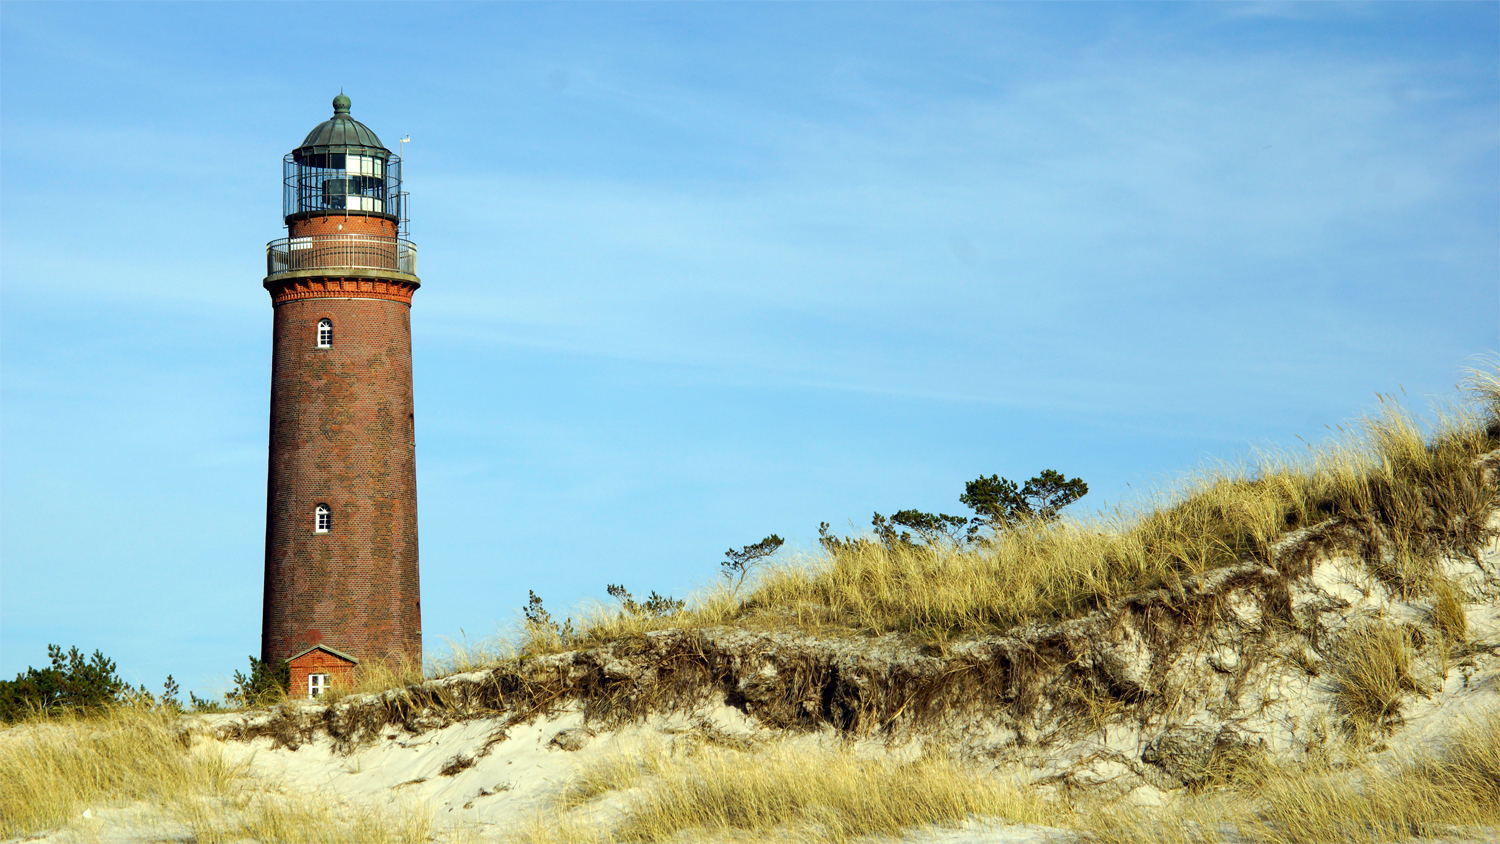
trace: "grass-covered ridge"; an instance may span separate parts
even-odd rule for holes
[[[981,542],[890,542],[868,537],[826,544],[823,551],[767,564],[743,591],[725,587],[694,595],[676,611],[647,612],[638,607],[600,605],[567,625],[530,613],[517,651],[539,653],[590,646],[655,629],[742,626],[824,632],[905,633],[930,641],[1001,632],[1022,624],[1074,618],[1128,595],[1152,588],[1178,589],[1184,578],[1237,563],[1274,563],[1273,545],[1291,530],[1322,527],[1323,545],[1354,554],[1395,593],[1409,598],[1443,587],[1433,568],[1442,553],[1472,551],[1483,539],[1485,519],[1497,504],[1497,487],[1480,457],[1500,448],[1500,370],[1475,371],[1464,385],[1463,401],[1425,422],[1392,400],[1382,400],[1382,412],[1340,431],[1335,439],[1302,455],[1269,454],[1243,466],[1218,465],[1202,471],[1133,512],[1027,523],[992,533]],[[448,668],[468,668],[487,661],[482,653],[459,652]]]

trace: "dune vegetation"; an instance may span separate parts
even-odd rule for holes
[[[905,633],[932,643],[1007,630],[1021,624],[1073,618],[1144,589],[1179,589],[1182,579],[1246,561],[1273,564],[1273,546],[1293,530],[1337,523],[1329,541],[1360,557],[1372,573],[1399,596],[1446,595],[1452,625],[1453,590],[1434,569],[1440,554],[1472,552],[1485,537],[1485,520],[1498,501],[1492,465],[1481,465],[1481,458],[1500,447],[1500,370],[1473,371],[1465,386],[1466,402],[1442,409],[1427,423],[1393,400],[1383,399],[1381,412],[1340,430],[1329,442],[1302,453],[1267,453],[1241,465],[1211,465],[1139,506],[1106,514],[1024,522],[965,541],[939,536],[926,539],[825,536],[822,550],[763,564],[743,592],[726,582],[681,602],[663,599],[664,610],[636,603],[598,604],[576,619],[556,622],[534,596],[519,641],[456,651],[440,669],[465,670],[521,655],[587,647],[657,629],[735,626],[790,629],[818,633]]]
[[[1379,844],[1416,839],[1479,840],[1500,824],[1500,714],[1494,714],[1460,725],[1439,747],[1391,768],[1382,768],[1367,758],[1348,765],[1325,762],[1297,765],[1263,764],[1251,767],[1234,787],[1200,793],[1159,811],[1119,806],[1086,807],[1074,823],[1089,844],[1128,844],[1144,841],[1178,844],[1318,844],[1329,842]]]
[[[669,841],[689,830],[700,840],[777,840],[842,843],[929,825],[952,826],[987,818],[1067,829],[1089,844],[1317,844],[1336,841],[1381,844],[1415,838],[1465,837],[1500,823],[1500,715],[1462,725],[1439,749],[1388,770],[1366,760],[1349,767],[1320,763],[1291,766],[1260,762],[1247,766],[1234,786],[1202,791],[1160,808],[1108,803],[1086,793],[1070,794],[1021,786],[1015,776],[960,763],[935,752],[905,761],[862,757],[846,748],[794,749],[781,745],[741,748],[701,746],[673,752],[664,747],[604,758],[583,768],[550,810],[538,813],[515,832],[517,840],[535,844]],[[622,812],[605,822],[566,812],[610,794],[627,794]]]
[[[354,840],[383,844],[415,844],[429,840],[431,813],[420,807],[392,809],[341,806],[288,794],[251,776],[245,765],[229,763],[213,742],[196,742],[182,727],[180,710],[137,700],[81,713],[62,710],[39,713],[0,732],[0,837],[21,836],[66,825],[88,835],[91,820],[106,806],[141,805],[149,825],[173,824],[198,844],[251,840],[279,844],[334,844]]]
[[[957,825],[973,817],[1002,817],[1013,823],[1057,823],[1071,813],[1063,804],[1012,781],[933,752],[908,761],[861,756],[846,748],[809,748],[784,746],[728,748],[710,744],[672,749],[665,746],[605,757],[581,769],[553,809],[539,813],[518,831],[519,840],[536,844],[572,842],[650,842],[671,840],[687,830],[707,839],[800,840],[841,843],[873,836],[894,836],[919,825]],[[636,790],[619,819],[603,827],[569,818],[562,813],[611,792]]]

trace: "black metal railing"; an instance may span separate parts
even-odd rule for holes
[[[267,244],[267,276],[297,271],[331,269],[359,269],[382,270],[416,276],[416,245],[410,241],[399,238],[357,234],[327,234],[277,239]]]

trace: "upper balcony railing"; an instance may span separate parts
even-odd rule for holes
[[[374,270],[416,276],[416,247],[414,243],[399,238],[357,234],[327,234],[277,239],[267,244],[267,276],[294,272],[320,270]]]

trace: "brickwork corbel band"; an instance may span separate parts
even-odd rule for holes
[[[273,306],[296,300],[319,298],[361,298],[397,301],[410,306],[413,295],[420,285],[410,282],[385,279],[310,277],[268,280],[265,285],[271,296]]]

